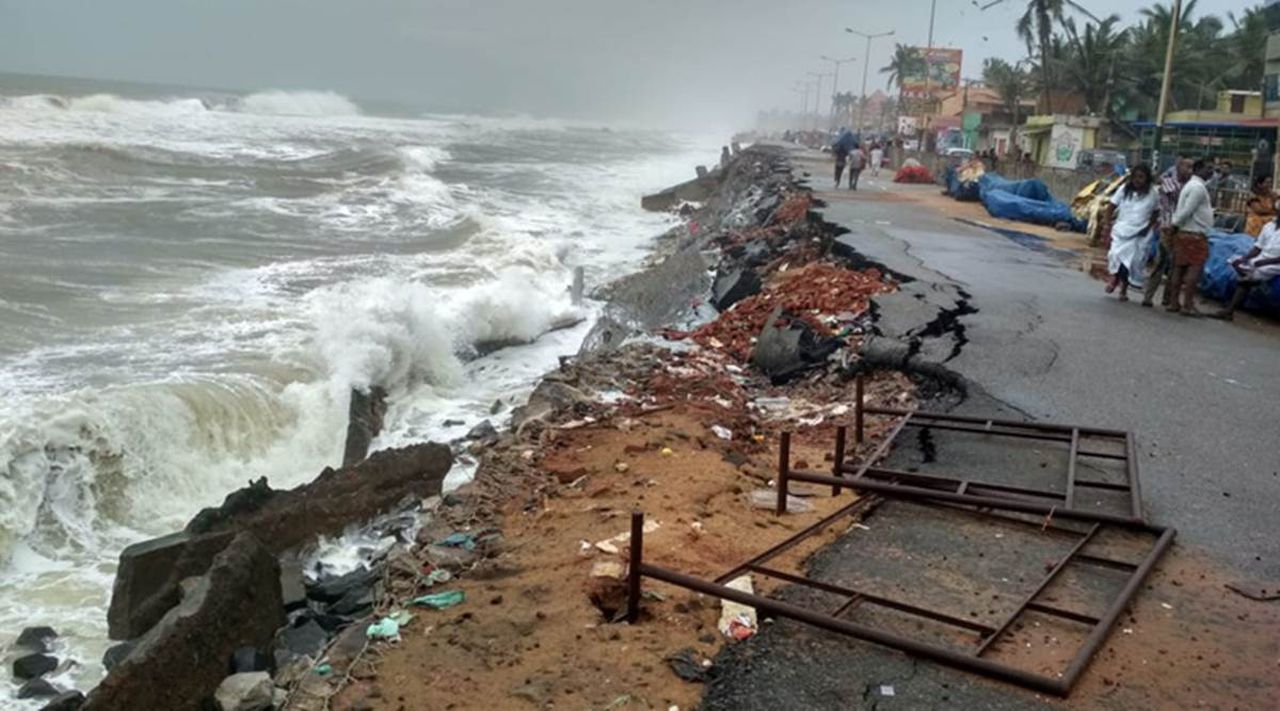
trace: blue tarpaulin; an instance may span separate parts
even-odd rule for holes
[[[1061,223],[1068,223],[1074,231],[1084,231],[1085,224],[1073,216],[1069,206],[1054,199],[1044,182],[1036,179],[1016,181],[1008,180],[997,174],[987,172],[980,180],[980,197],[988,212],[994,217],[1044,225],[1055,226]]]
[[[1238,233],[1212,232],[1210,236],[1210,256],[1204,267],[1199,286],[1202,293],[1211,298],[1227,302],[1232,296],[1238,280],[1238,276],[1228,261],[1247,252],[1254,247],[1254,239],[1250,235]],[[1248,310],[1280,317],[1280,277],[1274,277],[1262,287],[1254,289],[1245,305]]]
[[[978,201],[980,197],[980,190],[979,181],[960,181],[958,168],[953,166],[947,168],[944,178],[947,188],[947,194],[959,201]]]

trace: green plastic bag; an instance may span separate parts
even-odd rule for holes
[[[416,598],[411,601],[413,605],[425,606],[434,609],[442,609],[454,606],[463,602],[465,598],[464,592],[459,590],[454,590],[431,594]]]

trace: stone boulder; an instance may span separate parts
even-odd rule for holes
[[[215,691],[214,698],[221,711],[261,711],[272,707],[273,693],[274,689],[270,675],[264,671],[233,674],[225,678]]]
[[[194,709],[215,692],[225,675],[229,659],[237,648],[248,646],[269,649],[275,632],[285,622],[279,583],[279,567],[274,554],[249,533],[240,533],[214,558],[207,574],[201,577],[191,592],[140,639],[131,653],[116,665],[86,699],[84,710],[152,709]]]
[[[22,656],[14,660],[12,666],[13,675],[15,679],[23,680],[36,679],[55,670],[59,664],[56,658],[45,654],[35,653]]]
[[[348,424],[343,460],[343,466],[351,466],[365,459],[368,453],[368,449],[373,440],[381,431],[387,407],[386,401],[387,391],[379,386],[373,386],[366,392],[354,388],[351,393]]]
[[[42,707],[39,711],[76,711],[82,708],[85,701],[85,697],[83,693],[77,690],[70,690],[60,694],[53,698]]]
[[[201,512],[185,531],[129,546],[122,553],[108,613],[109,634],[112,639],[131,639],[144,633],[181,599],[181,580],[205,573],[213,559],[239,531],[251,532],[274,556],[299,547],[322,535],[338,535],[349,525],[362,523],[389,511],[407,498],[420,499],[439,494],[444,478],[452,464],[452,454],[446,445],[428,443],[375,453],[356,466],[335,470],[327,467],[314,481],[290,490],[274,490],[255,483],[228,496],[223,506]]]
[[[779,321],[783,318],[783,310],[779,307],[773,311],[762,330],[752,355],[751,363],[778,385],[808,369],[818,365],[839,348],[839,340],[822,336],[801,320],[792,318],[787,325],[780,325]]]
[[[50,698],[58,696],[59,690],[50,683],[42,678],[36,678],[25,682],[19,689],[17,693],[17,698],[21,699],[44,698]]]
[[[762,285],[760,278],[753,270],[742,268],[735,268],[724,271],[718,272],[712,286],[713,304],[718,310],[723,312],[737,302],[756,294],[760,292]]]
[[[14,643],[15,647],[35,653],[47,653],[53,651],[53,642],[58,636],[55,630],[47,626],[37,626],[24,628]]]

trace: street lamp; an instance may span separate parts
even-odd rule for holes
[[[856,57],[852,57],[844,59],[837,59],[829,57],[825,55],[821,55],[821,59],[833,63],[834,67],[834,75],[832,91],[831,113],[835,114],[835,100],[839,93],[838,83],[839,79],[839,73],[840,65],[856,61]]]
[[[816,118],[819,113],[822,80],[829,75],[828,73],[816,72],[807,72],[808,75],[815,78],[816,82],[815,107],[814,106],[815,122],[815,128],[817,127]]]
[[[859,134],[861,133],[863,120],[863,113],[866,97],[866,93],[867,71],[869,66],[869,62],[871,43],[872,39],[894,35],[896,30],[891,30],[883,33],[869,34],[846,27],[845,29],[847,33],[854,34],[863,37],[866,41],[866,47],[864,63],[864,68],[862,80],[861,99],[859,103],[858,119],[856,129]]]

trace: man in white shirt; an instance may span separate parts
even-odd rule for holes
[[[1208,235],[1213,225],[1213,209],[1206,181],[1214,172],[1213,164],[1200,158],[1193,165],[1191,178],[1181,191],[1171,223],[1175,232],[1173,240],[1173,265],[1168,286],[1171,296],[1167,310],[1174,313],[1180,312],[1189,316],[1201,315],[1193,303],[1202,268],[1208,257]]]
[[[1228,262],[1237,273],[1238,281],[1230,304],[1223,310],[1216,315],[1228,321],[1233,319],[1235,311],[1242,306],[1254,287],[1265,283],[1272,278],[1280,274],[1280,225],[1274,220],[1267,223],[1257,238],[1254,247],[1247,253]]]

